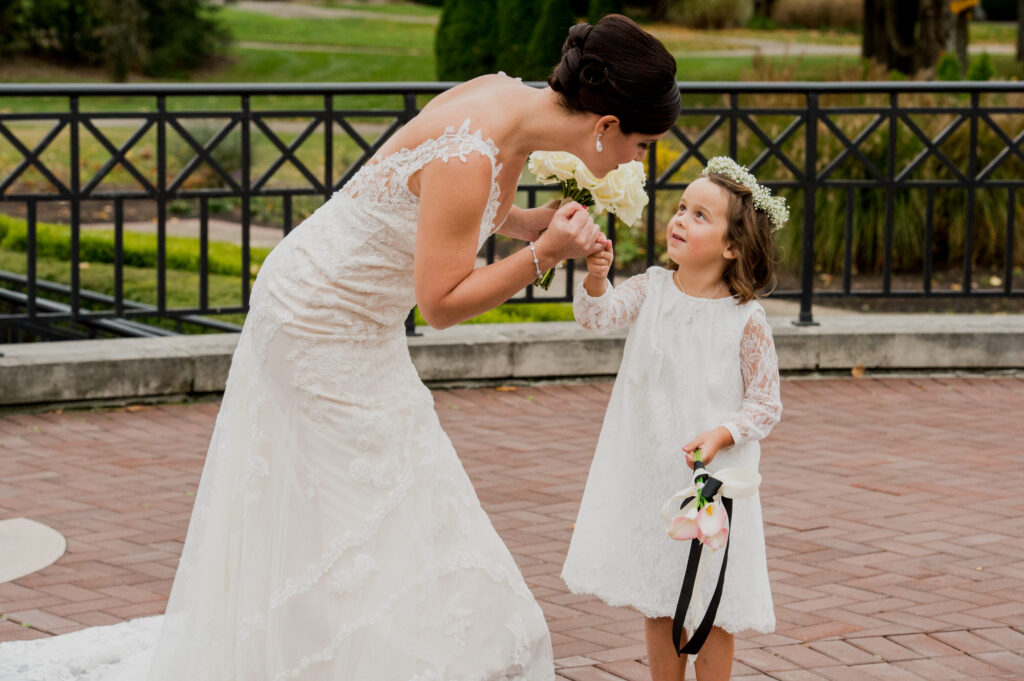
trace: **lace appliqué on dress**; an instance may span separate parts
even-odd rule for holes
[[[409,196],[418,199],[408,188],[408,179],[431,161],[439,159],[447,163],[453,156],[466,163],[469,154],[480,153],[488,158],[492,165],[492,180],[490,194],[483,220],[489,232],[493,231],[497,212],[500,187],[496,181],[503,165],[497,162],[498,149],[491,139],[484,139],[480,130],[469,132],[471,120],[467,118],[457,129],[450,125],[441,136],[425,140],[412,149],[403,148],[363,167],[345,186],[339,193],[349,197],[385,204],[403,201]]]

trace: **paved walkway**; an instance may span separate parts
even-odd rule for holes
[[[775,634],[739,637],[734,677],[786,681],[1024,679],[1024,440],[1024,378],[789,379],[783,383],[784,419],[764,446],[762,473],[768,555],[778,623]],[[69,552],[51,567],[0,586],[0,640],[37,637],[162,612],[171,583],[217,405],[208,403],[80,412],[3,415],[0,424],[0,517],[23,516],[49,524],[69,537]],[[648,680],[640,617],[567,592],[558,576],[611,384],[597,383],[436,392],[437,407],[493,522],[510,547],[549,620],[561,678],[576,681]]]

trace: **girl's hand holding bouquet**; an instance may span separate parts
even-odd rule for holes
[[[728,429],[722,425],[714,429],[700,434],[693,439],[682,448],[685,453],[687,466],[692,469],[694,465],[694,450],[701,450],[703,464],[709,464],[714,459],[718,450],[735,444],[732,435]]]
[[[588,294],[595,297],[603,294],[607,287],[607,279],[614,257],[612,242],[606,239],[603,249],[588,256],[586,260],[588,275],[584,281],[584,287]]]

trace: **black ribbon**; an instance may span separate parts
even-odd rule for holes
[[[725,546],[723,558],[715,590],[704,617],[684,646],[680,647],[685,618],[693,593],[703,545],[697,537],[692,540],[680,595],[673,621],[673,642],[678,655],[697,654],[706,640],[714,624],[723,589],[728,559],[729,545],[732,533],[732,498],[722,497],[722,504],[726,511],[730,524]],[[705,474],[704,484],[700,494],[706,499],[712,499],[722,485],[721,481]],[[704,469],[703,462],[695,462],[695,470]],[[689,497],[683,501],[681,508],[685,507],[693,498]]]

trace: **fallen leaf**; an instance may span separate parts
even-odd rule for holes
[[[865,367],[862,365],[856,365],[851,368],[851,375],[855,378],[863,378],[865,374]]]
[[[519,388],[515,386],[499,386],[494,389],[499,392],[511,392],[518,391]]]

